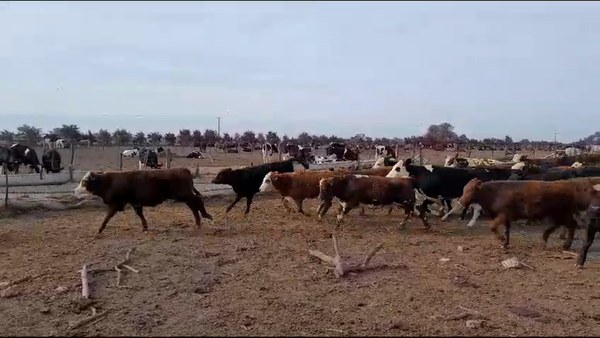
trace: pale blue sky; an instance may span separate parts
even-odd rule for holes
[[[242,132],[246,129],[293,134],[302,132],[348,136],[363,132],[372,136],[403,137],[422,133],[429,124],[447,121],[470,137],[504,137],[507,133],[514,138],[551,139],[558,128],[558,141],[572,141],[600,130],[600,3],[596,2],[317,2],[265,2],[261,3],[211,2],[91,2],[69,3],[0,1],[0,129],[13,129],[25,122],[46,130],[64,123],[80,125],[83,130],[122,127],[134,131],[177,131],[182,128],[199,129],[216,128],[216,116],[222,116],[222,132]]]

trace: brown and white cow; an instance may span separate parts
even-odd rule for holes
[[[327,212],[331,205],[333,197],[335,197],[342,201],[342,209],[337,216],[338,222],[342,220],[344,215],[348,213],[353,208],[361,204],[380,205],[400,204],[405,211],[405,218],[400,224],[403,228],[414,209],[415,197],[413,180],[408,178],[389,178],[373,176],[363,176],[350,174],[323,179],[319,183],[320,187],[319,198],[321,202],[318,208],[319,220]],[[429,227],[424,218],[424,213],[420,213],[419,217],[426,229]]]
[[[204,218],[212,220],[212,216],[206,211],[201,194],[195,189],[191,172],[186,168],[175,168],[152,171],[133,171],[113,172],[91,171],[85,174],[81,181],[74,191],[75,195],[80,195],[86,191],[103,199],[104,203],[108,205],[108,211],[98,231],[98,235],[102,232],[111,218],[119,211],[123,211],[127,204],[131,204],[142,223],[142,227],[145,232],[148,228],[146,219],[143,214],[143,207],[154,207],[169,199],[186,203],[194,215],[196,225],[199,229],[201,225],[200,213]]]
[[[266,174],[259,189],[260,192],[266,192],[276,190],[282,195],[282,201],[286,210],[291,211],[286,201],[290,200],[295,203],[300,213],[308,216],[303,210],[303,203],[304,199],[313,199],[318,197],[319,193],[319,181],[322,179],[342,175],[348,172],[344,170],[335,171],[323,170],[319,171],[297,170],[299,171],[286,173],[270,172]]]
[[[573,240],[574,232],[583,215],[587,210],[592,198],[597,195],[600,188],[597,179],[577,179],[551,182],[543,181],[491,181],[483,183],[480,179],[474,178],[464,187],[462,195],[453,209],[441,218],[443,220],[447,219],[448,215],[458,212],[472,204],[477,204],[479,210],[484,209],[493,219],[491,223],[491,230],[503,243],[504,248],[508,248],[509,244],[511,222],[521,219],[532,221],[540,221],[548,219],[554,224],[543,233],[543,242],[547,242],[549,236],[562,225],[567,228],[567,237],[563,245],[565,250],[570,248]],[[505,228],[505,236],[500,235],[497,228],[503,224]]]

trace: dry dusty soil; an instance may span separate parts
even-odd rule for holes
[[[166,204],[146,210],[150,231],[143,234],[138,217],[130,208],[116,216],[100,237],[94,234],[104,215],[104,209],[35,213],[0,220],[0,282],[32,277],[9,288],[3,285],[0,303],[0,325],[3,335],[103,335],[320,335],[339,336],[362,335],[526,335],[567,336],[600,335],[600,263],[592,259],[584,270],[574,269],[574,256],[561,250],[557,236],[553,235],[547,249],[541,246],[541,226],[528,228],[515,224],[511,248],[505,252],[483,223],[470,232],[464,229],[464,222],[437,223],[436,229],[426,234],[417,221],[411,221],[403,231],[396,226],[404,213],[396,210],[389,216],[386,211],[366,209],[364,217],[352,210],[338,234],[340,250],[347,259],[359,261],[378,243],[385,246],[372,260],[372,270],[337,279],[327,265],[308,255],[309,248],[332,254],[333,209],[322,223],[315,222],[315,201],[308,201],[311,217],[284,211],[279,198],[272,196],[257,197],[249,216],[242,216],[243,202],[231,212],[232,228],[224,228],[224,209],[231,196],[206,198],[208,210],[215,218],[215,222],[205,221],[203,230],[195,233],[191,213],[183,204]],[[124,269],[120,287],[116,287],[116,271],[90,274],[91,300],[82,300],[79,284],[81,264],[97,262],[92,268],[112,268],[134,246],[130,264],[138,273]],[[90,315],[92,307],[107,314],[103,318],[70,330],[69,324]],[[515,255],[532,268],[503,269],[501,261]],[[467,320],[483,320],[473,328],[467,327]],[[57,292],[58,287],[71,287],[64,292]]]

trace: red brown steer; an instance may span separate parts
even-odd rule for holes
[[[463,194],[459,199],[457,205],[447,214],[456,213],[472,204],[477,204],[493,218],[491,222],[491,230],[503,244],[504,248],[508,248],[510,236],[510,226],[512,221],[523,219],[531,221],[540,221],[548,219],[554,224],[543,233],[543,239],[546,244],[549,236],[563,224],[567,230],[567,237],[562,247],[567,250],[571,247],[577,223],[586,212],[593,196],[597,194],[596,188],[591,180],[545,181],[492,181],[483,183],[480,179],[474,178],[463,188]],[[500,224],[505,226],[505,236],[501,235],[498,231]]]
[[[201,194],[194,187],[191,172],[186,168],[174,168],[149,171],[133,171],[115,172],[89,171],[82,179],[75,191],[76,196],[86,190],[94,195],[101,197],[108,206],[107,214],[98,230],[98,235],[102,232],[111,218],[119,211],[124,211],[126,204],[131,204],[142,223],[143,231],[147,230],[147,222],[143,214],[143,207],[147,206],[152,207],[160,204],[169,199],[185,202],[194,215],[196,225],[199,229],[201,225],[200,213],[205,218],[212,220],[212,216],[206,211]]]
[[[393,203],[399,203],[405,211],[405,218],[401,224],[402,228],[414,210],[415,196],[413,183],[413,179],[403,178],[390,178],[373,176],[363,177],[357,177],[357,175],[345,175],[322,179],[319,184],[320,188],[319,198],[321,201],[319,208],[319,220],[327,212],[331,205],[333,197],[337,197],[342,203],[342,209],[337,216],[338,222],[353,208],[360,204],[383,205],[389,205]],[[424,218],[424,213],[420,213],[419,217],[427,229],[429,227]]]

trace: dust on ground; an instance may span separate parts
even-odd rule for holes
[[[404,231],[397,228],[404,212],[366,209],[364,217],[352,210],[338,235],[340,249],[343,257],[359,261],[378,243],[385,246],[370,262],[376,269],[340,279],[335,278],[329,266],[308,255],[309,248],[332,255],[333,251],[330,237],[334,222],[333,209],[321,224],[315,220],[316,201],[306,201],[311,217],[284,211],[279,197],[256,198],[249,216],[243,216],[244,200],[231,213],[232,229],[224,227],[224,210],[231,197],[205,198],[209,210],[216,222],[203,221],[203,231],[195,232],[191,213],[184,204],[166,204],[145,210],[151,231],[143,234],[138,217],[130,208],[114,217],[101,236],[94,235],[105,214],[102,209],[36,213],[3,220],[0,230],[0,281],[13,281],[29,275],[35,278],[17,284],[2,293],[0,324],[5,335],[316,335],[340,336],[361,335],[527,335],[568,336],[600,335],[600,262],[589,261],[585,270],[574,269],[574,255],[563,253],[556,235],[552,236],[547,249],[542,248],[541,232],[546,228],[538,225],[536,233],[522,233],[523,226],[515,225],[510,249],[506,252],[483,224],[468,232],[463,222],[440,223],[432,216],[435,231],[426,234],[418,221],[412,220]],[[91,268],[110,268],[123,259],[131,247],[136,247],[129,265],[140,272],[123,271],[122,287],[116,287],[116,271],[90,274],[91,301],[80,300],[80,270],[83,263],[99,262]],[[107,315],[101,319],[71,331],[68,324],[90,315],[92,306]],[[500,262],[515,255],[533,268],[504,270]],[[70,286],[67,292],[59,293],[56,288]],[[467,320],[476,320],[473,328],[467,328]]]

